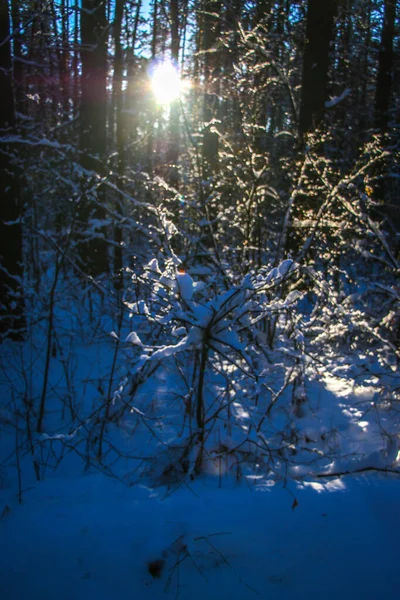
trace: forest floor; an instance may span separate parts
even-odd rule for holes
[[[374,474],[336,478],[326,483],[305,482],[289,486],[291,493],[280,485],[272,486],[239,484],[230,478],[224,479],[222,488],[218,489],[211,477],[202,478],[166,497],[165,488],[153,489],[140,485],[128,488],[102,475],[48,479],[26,492],[23,505],[17,504],[8,490],[0,490],[0,505],[3,513],[0,522],[1,555],[0,582],[3,600],[125,599],[150,600],[173,598],[201,600],[265,598],[269,600],[352,599],[375,600],[379,598],[396,599],[399,593],[397,549],[400,531],[400,481]],[[293,495],[299,504],[293,509]]]

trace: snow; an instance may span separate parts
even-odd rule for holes
[[[131,317],[119,327],[100,299],[93,295],[87,310],[98,317],[95,333],[85,311],[85,300],[77,296],[75,304],[62,288],[53,317],[58,344],[51,356],[43,433],[26,432],[27,394],[37,403],[43,389],[47,324],[40,319],[26,345],[3,342],[0,358],[0,587],[4,600],[163,599],[202,600],[233,599],[312,600],[395,599],[398,595],[396,555],[400,530],[400,415],[398,409],[399,372],[383,350],[377,356],[369,346],[352,350],[350,344],[334,353],[331,339],[349,334],[343,323],[316,324],[310,344],[309,319],[284,318],[305,295],[295,288],[271,301],[258,290],[270,290],[281,281],[286,285],[299,267],[290,259],[227,290],[209,292],[207,285],[172,258],[166,267],[155,257],[146,266],[146,296],[125,302]],[[200,474],[194,468],[201,444],[194,408],[198,390],[195,384],[206,336],[208,341],[203,391],[207,437]],[[266,334],[255,326],[263,315],[271,318],[278,315],[274,350],[267,350]],[[255,353],[245,335],[246,327],[256,333]],[[104,422],[102,458],[98,453],[100,423]],[[154,324],[159,337],[149,335]],[[352,306],[343,307],[344,320]],[[109,419],[101,421],[107,405]]]
[[[324,472],[332,477],[313,477],[303,464],[291,467],[291,479],[276,480],[256,464],[252,473],[239,474],[223,454],[215,454],[210,469],[193,481],[189,478],[182,484],[150,486],[145,479],[127,485],[102,473],[91,472],[78,474],[70,454],[56,473],[49,473],[43,481],[35,482],[32,474],[24,473],[23,503],[18,503],[15,491],[15,469],[5,472],[0,491],[0,536],[2,547],[0,574],[2,597],[6,600],[46,600],[143,598],[154,600],[176,598],[195,600],[228,598],[247,600],[257,597],[279,600],[284,598],[337,600],[397,598],[398,589],[396,561],[400,521],[399,511],[400,493],[398,475],[370,471],[355,473],[355,469],[384,468],[398,459],[396,441],[374,451],[373,421],[368,413],[370,430],[366,436],[360,427],[363,412],[353,406],[352,390],[333,386],[334,378],[326,377],[308,393],[319,403],[318,415],[309,414],[303,421],[303,429],[310,438],[327,435],[333,426],[348,440],[348,452],[354,439],[362,458],[346,457],[332,461]],[[174,386],[167,372],[160,372],[151,386],[158,385],[158,396]],[[232,404],[239,420],[247,423],[252,415],[237,401]],[[40,436],[42,443],[63,443],[63,434]],[[160,566],[159,578],[151,574],[155,564]],[[258,440],[254,428],[247,437],[254,442]],[[3,423],[13,418],[5,410],[2,414]],[[139,417],[148,417],[137,408],[132,408]],[[354,473],[339,477],[334,473],[350,471]],[[331,407],[338,391],[336,412]],[[76,431],[65,437],[69,440],[78,435]],[[167,346],[159,352],[169,354]]]
[[[191,277],[188,273],[178,273],[176,276],[179,292],[183,300],[188,301],[192,300],[194,290],[193,281]]]
[[[325,102],[325,108],[331,108],[335,106],[341,102],[351,93],[351,89],[350,88],[346,88],[339,96],[332,97],[330,100]]]
[[[158,264],[157,259],[153,258],[149,263],[147,266],[148,269],[156,273],[159,272],[159,268]]]
[[[289,272],[291,272],[296,269],[297,265],[296,265],[295,261],[294,261],[290,259],[284,259],[280,264],[278,268],[279,275],[282,277],[286,276]]]
[[[25,503],[20,506],[10,499],[7,490],[1,490],[0,498],[3,514],[0,524],[2,547],[0,575],[4,600],[51,600],[56,597],[60,600],[143,598],[154,600],[176,598],[195,600],[229,598],[245,600],[257,597],[280,600],[286,598],[310,599],[397,598],[398,584],[396,561],[400,519],[398,510],[400,495],[398,481],[374,476],[355,477],[325,482],[306,482],[290,489],[259,484],[257,479],[244,486],[229,482],[219,490],[211,479],[200,480],[165,497],[165,489],[152,490],[143,486],[128,488],[101,475],[86,475],[78,478],[54,479],[41,483],[27,493]],[[159,577],[152,577],[148,566],[158,559],[164,563]],[[9,509],[4,515],[5,501]]]
[[[140,338],[136,332],[132,331],[133,332],[129,333],[125,340],[125,342],[128,342],[133,344],[134,345],[143,346],[143,344]]]

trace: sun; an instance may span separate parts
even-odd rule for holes
[[[155,97],[158,103],[163,105],[167,105],[179,98],[181,91],[181,81],[177,68],[170,62],[163,62],[158,64],[157,64],[151,74],[152,89]]]

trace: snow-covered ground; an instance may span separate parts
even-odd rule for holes
[[[357,341],[340,344],[348,330],[338,331],[339,344],[329,346],[328,325],[338,330],[336,320],[327,321],[306,349],[300,320],[264,355],[249,343],[245,350],[235,331],[243,332],[241,294],[246,304],[251,283],[211,300],[195,300],[198,286],[183,273],[176,274],[174,315],[141,319],[138,313],[118,331],[102,306],[91,302],[89,308],[60,295],[54,321],[51,346],[46,343],[46,319],[38,319],[26,344],[2,343],[0,360],[0,596],[2,600],[70,600],[236,599],[373,600],[398,598],[397,551],[400,529],[400,426],[398,365],[395,351]],[[200,439],[193,407],[199,400],[194,386],[203,385],[205,444],[201,462],[197,464]],[[203,331],[215,337],[204,363],[204,378],[199,376],[198,357],[204,345]],[[38,427],[38,406],[45,399],[43,428]],[[184,322],[167,336],[167,323]],[[292,302],[279,300],[278,307],[291,310]],[[133,379],[148,367],[145,378]]]
[[[350,600],[398,599],[399,593],[397,549],[400,532],[400,483],[398,479],[373,474],[335,478],[328,482],[289,484],[287,490],[281,486],[251,486],[225,479],[221,489],[211,477],[199,479],[167,496],[164,488],[152,489],[139,485],[129,488],[102,475],[91,474],[73,478],[54,478],[40,483],[26,493],[23,505],[18,505],[9,489],[0,491],[0,530],[1,548],[0,573],[1,597],[5,600],[85,600],[182,598],[194,600],[230,598],[247,600],[252,598],[313,600],[317,598]]]

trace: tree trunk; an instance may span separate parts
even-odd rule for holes
[[[203,116],[204,126],[202,159],[203,157],[203,179],[207,179],[210,175],[218,169],[218,134],[213,130],[214,128],[211,121],[218,116],[219,98],[219,92],[220,58],[219,53],[210,50],[215,50],[215,46],[217,39],[220,34],[222,3],[221,0],[204,0],[202,4],[202,11],[201,51],[204,52],[204,85],[205,91],[203,105]]]
[[[137,76],[138,74],[135,54],[135,50],[139,25],[142,1],[140,0],[137,3],[133,29],[131,34],[130,47],[128,47],[127,66],[127,76],[126,107],[129,111],[125,116],[124,122],[126,130],[126,135],[129,141],[137,139],[137,130],[139,123],[138,115],[139,111],[137,104],[138,90],[138,85]]]
[[[14,95],[16,111],[24,114],[27,110],[26,105],[26,97],[24,88],[22,56],[22,42],[20,32],[21,28],[21,19],[20,0],[12,0],[11,7],[12,28],[15,32],[13,38],[13,57]]]
[[[115,55],[114,56],[114,72],[113,91],[115,115],[115,129],[117,156],[117,186],[122,189],[125,160],[124,152],[125,144],[125,140],[122,109],[123,109],[122,83],[123,69],[123,60],[121,40],[122,23],[124,4],[124,0],[116,0],[115,5],[114,32]],[[123,256],[122,252],[123,244],[123,238],[120,223],[116,223],[114,231],[115,239],[114,264],[114,273],[115,285],[117,289],[123,288]],[[123,213],[119,198],[117,202],[116,210],[122,219]]]
[[[94,172],[101,176],[105,175],[104,164],[106,149],[107,49],[107,24],[104,0],[82,0],[81,21],[81,65],[82,69],[81,86],[80,119],[80,139],[81,161],[82,167],[89,172]],[[90,198],[84,193],[79,210],[79,220],[83,235],[80,241],[80,257],[84,266],[91,275],[96,276],[108,271],[107,251],[104,227],[99,226],[87,237],[84,230],[95,220],[101,220],[105,218],[104,206],[105,202],[104,188],[100,185],[96,187],[97,192]],[[89,182],[85,181],[84,190],[88,187]]]
[[[154,131],[158,112],[155,105],[154,106],[153,122],[150,124],[147,145],[147,155],[145,159],[146,167],[150,174],[152,173],[154,166]],[[158,0],[154,0],[153,7],[152,22],[151,60],[152,62],[155,60],[157,52],[158,23]]]
[[[333,39],[334,27],[334,21],[337,11],[337,0],[308,0],[305,48],[304,52],[301,101],[299,124],[300,137],[318,126],[323,116],[325,102],[329,99],[327,90],[329,65],[330,45]]]
[[[74,9],[74,36],[73,49],[72,72],[73,76],[72,91],[71,90],[72,98],[72,110],[73,118],[77,117],[79,110],[79,94],[80,84],[79,63],[79,59],[80,51],[78,39],[79,29],[79,16],[80,14],[78,0],[75,0]]]
[[[171,104],[170,109],[170,136],[167,160],[169,164],[169,175],[168,177],[170,184],[176,186],[178,182],[178,169],[177,165],[179,154],[179,99],[175,99]],[[178,68],[179,62],[180,39],[179,22],[179,13],[178,0],[171,0],[170,5],[171,42],[171,58],[175,67]]]
[[[385,0],[384,5],[384,16],[379,53],[379,64],[376,85],[375,110],[374,114],[375,126],[382,133],[387,133],[389,130],[389,114],[393,72],[393,60],[394,56],[393,45],[395,30],[396,6],[396,0]],[[377,179],[374,189],[374,198],[379,201],[385,203],[385,212],[390,225],[398,233],[400,230],[400,210],[399,191],[395,181],[391,182],[386,175],[390,169],[390,160],[387,158],[381,168],[381,177]],[[393,249],[398,252],[399,246],[399,242],[394,240]]]
[[[24,338],[25,318],[23,290],[22,241],[22,229],[20,220],[19,191],[17,175],[11,155],[11,150],[5,142],[4,138],[12,134],[15,123],[15,113],[12,83],[11,54],[11,47],[9,39],[10,29],[10,20],[8,0],[0,0],[0,134],[2,138],[0,145],[0,293],[0,336],[8,335],[14,339],[20,339]]]
[[[395,28],[396,4],[396,0],[385,0],[384,7],[384,19],[379,54],[379,63],[376,87],[375,116],[375,126],[383,132],[387,131],[388,125],[393,63],[393,43]]]

